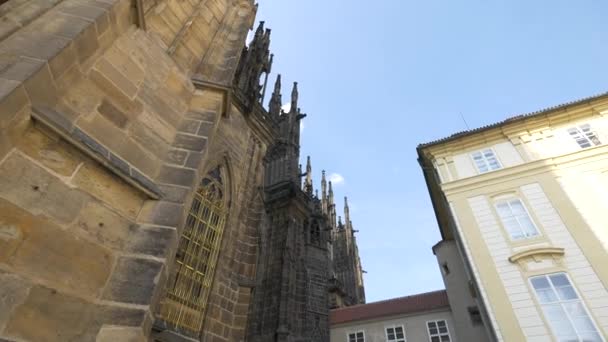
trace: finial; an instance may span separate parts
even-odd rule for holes
[[[298,97],[299,97],[297,85],[299,83],[295,82],[294,82],[291,95],[291,106],[290,111],[295,113],[296,112],[298,111],[298,106],[297,108],[298,102]]]
[[[306,174],[306,178],[304,188],[306,192],[311,196],[313,192],[312,175],[311,159],[310,156],[307,156]]]
[[[260,21],[260,22],[256,30],[255,35],[255,36],[259,36],[263,33],[264,29],[264,25],[265,21]]]
[[[327,196],[327,186],[326,175],[325,170],[322,170],[321,186],[322,190],[322,196],[323,200],[325,200]]]
[[[350,226],[350,216],[349,211],[348,200],[346,196],[344,198],[344,207],[345,223],[347,227]]]
[[[281,74],[277,74],[276,80],[275,82],[273,94],[275,94],[279,96],[281,96]]]
[[[329,205],[333,205],[334,203],[334,195],[332,186],[332,182],[330,180],[328,183],[329,188],[328,193],[328,201]]]
[[[269,103],[268,112],[273,116],[277,117],[280,115],[281,111],[282,100],[281,89],[281,76],[282,75],[278,74],[274,85],[274,89]]]
[[[263,71],[267,74],[266,77],[271,72],[272,68],[272,66],[274,58],[274,54],[270,54],[270,56],[267,63],[266,63],[265,67]]]

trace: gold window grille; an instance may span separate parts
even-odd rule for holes
[[[174,274],[166,295],[160,305],[159,316],[169,328],[190,335],[197,336],[201,331],[210,291],[212,286],[215,268],[217,263],[227,213],[220,169],[216,168],[203,178],[193,200],[178,247],[175,259]]]

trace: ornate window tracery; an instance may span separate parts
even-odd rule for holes
[[[159,316],[169,327],[183,333],[196,336],[201,331],[218,257],[227,214],[226,200],[222,175],[222,170],[218,167],[210,172],[202,180],[192,202],[180,240],[175,258],[174,272],[167,289],[166,297],[161,301]]]

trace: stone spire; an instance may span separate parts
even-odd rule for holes
[[[344,207],[345,225],[348,227],[350,227],[350,215],[349,211],[348,200],[346,196],[344,198]]]
[[[299,95],[298,90],[298,86],[297,88],[298,83],[296,82],[294,82],[291,94],[291,105],[290,112],[295,113],[298,111],[298,99]]]
[[[272,62],[269,49],[270,43],[270,29],[264,29],[264,22],[261,21],[255,32],[254,36],[248,47],[244,47],[235,75],[235,83],[241,91],[248,101],[261,101],[265,90],[267,79],[265,76],[264,85],[260,85],[260,78],[263,72],[266,76],[270,73]]]
[[[262,59],[263,67],[262,72],[266,73],[268,75],[271,71],[272,66],[274,57],[274,55],[270,53],[269,49],[270,45],[270,41],[271,29],[266,29],[262,40]]]
[[[280,114],[282,102],[281,87],[281,76],[282,75],[278,74],[275,82],[274,89],[269,104],[269,114],[277,119]]]
[[[260,103],[263,104],[265,99],[266,92],[268,80],[271,70],[273,62],[274,56],[274,54],[270,54],[270,57],[264,68],[263,73],[265,74],[264,79],[261,97],[260,99]],[[269,45],[269,41],[268,39],[268,43]]]
[[[322,170],[321,189],[321,196],[322,210],[324,214],[328,214],[327,192],[327,186],[325,170]]]
[[[306,177],[304,187],[304,191],[311,196],[312,196],[313,192],[312,173],[311,160],[310,156],[307,156],[306,175]]]
[[[334,199],[334,195],[331,181],[329,181],[328,184],[329,188],[328,190],[327,207],[329,219],[331,227],[335,229],[336,225],[336,213]]]
[[[260,39],[262,35],[264,32],[264,27],[265,21],[260,21],[255,33],[254,36],[253,40],[258,39]]]

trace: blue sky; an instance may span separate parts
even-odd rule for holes
[[[284,103],[288,102],[292,81],[299,81],[301,109],[307,114],[302,135],[302,156],[311,155],[315,183],[319,183],[322,168],[343,178],[335,188],[340,213],[343,203],[342,196],[348,195],[364,270],[367,302],[444,288],[431,248],[440,237],[424,181],[417,163],[415,149],[417,145],[466,129],[461,113],[471,128],[608,90],[608,27],[605,20],[608,9],[608,2],[600,0],[567,0],[437,1],[381,0],[375,1],[349,0],[261,0],[257,17],[272,29],[271,50],[276,55],[272,73],[282,73]]]

